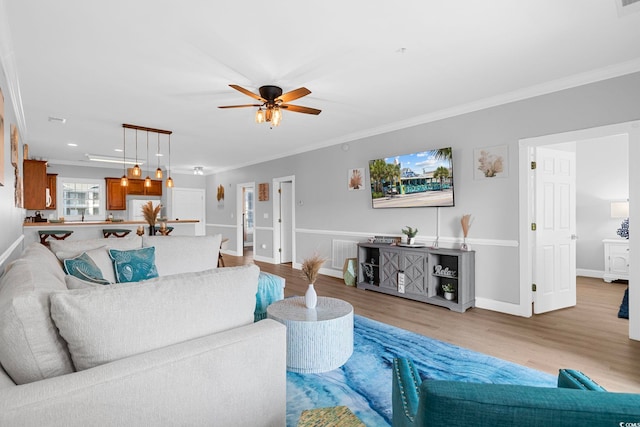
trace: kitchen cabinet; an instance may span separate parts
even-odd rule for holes
[[[129,179],[127,188],[120,185],[121,178],[105,178],[107,190],[107,200],[106,207],[107,211],[112,210],[127,210],[126,199],[126,195],[158,196],[162,196],[162,180],[151,180],[151,187],[144,187],[144,180],[138,179]]]
[[[46,203],[47,175],[46,169],[47,165],[47,161],[33,160],[23,160],[23,182],[24,196],[23,200],[25,209],[39,210],[43,210],[47,208]]]
[[[151,187],[144,187],[144,179],[129,179],[129,185],[126,191],[128,196],[129,195],[160,196],[162,196],[162,180],[151,180]]]
[[[115,210],[126,210],[126,203],[127,187],[122,187],[120,183],[121,183],[121,178],[105,178],[106,182],[106,211]]]
[[[46,209],[52,210],[56,210],[57,190],[57,174],[47,174],[47,190],[46,198],[47,196],[46,205]]]

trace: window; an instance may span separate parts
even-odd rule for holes
[[[68,220],[105,220],[105,200],[104,181],[97,179],[67,178],[58,178],[58,217],[63,217]]]

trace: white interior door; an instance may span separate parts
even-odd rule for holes
[[[535,147],[536,170],[534,170],[535,200],[534,222],[536,226],[534,241],[533,280],[536,286],[534,294],[534,313],[538,314],[572,306],[576,304],[576,196],[576,174],[575,169],[576,159],[575,152],[555,150],[548,147]]]
[[[280,216],[279,220],[280,226],[280,263],[287,263],[292,262],[292,241],[293,237],[292,233],[293,191],[293,187],[292,182],[280,182],[280,192],[279,190],[280,199],[279,203],[280,209]]]
[[[199,221],[195,226],[195,235],[206,235],[206,225],[205,221],[206,217],[205,190],[201,189],[177,188],[172,188],[172,204],[171,202],[172,213],[171,217],[179,219],[195,219]]]

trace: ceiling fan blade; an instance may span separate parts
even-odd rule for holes
[[[222,106],[218,106],[218,108],[226,109],[227,108],[235,108],[254,107],[259,107],[263,105],[264,104],[245,104],[243,105]]]
[[[319,115],[321,112],[321,110],[308,107],[294,105],[288,104],[284,104],[279,107],[287,109],[289,111],[308,114]]]
[[[232,84],[229,85],[229,86],[244,94],[262,102],[266,102],[267,100],[256,94],[240,86]]]
[[[304,87],[302,87],[286,93],[277,98],[276,101],[281,101],[282,103],[286,103],[293,100],[298,99],[305,96],[310,94],[312,92],[311,91]]]

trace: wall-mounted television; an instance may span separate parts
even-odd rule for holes
[[[452,151],[451,147],[422,151],[408,154],[373,160],[369,162],[372,202],[373,208],[433,207],[447,207],[454,206],[454,181]]]

